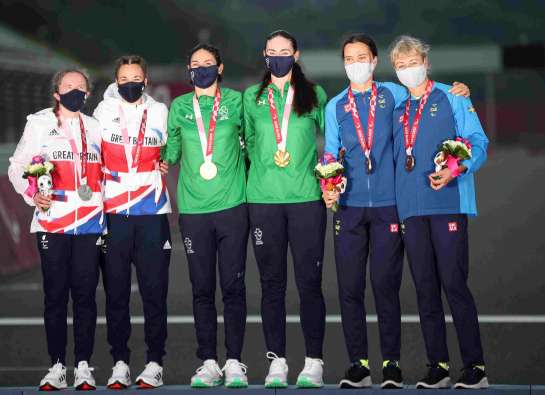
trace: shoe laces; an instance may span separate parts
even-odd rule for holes
[[[125,374],[127,364],[123,361],[118,361],[114,366],[112,369],[113,372],[111,373],[115,376],[120,376]]]
[[[206,371],[219,373],[218,374],[223,377],[222,368],[221,370],[215,360],[206,360],[201,367],[199,367],[196,371],[197,374],[200,375]]]
[[[152,361],[147,363],[143,372],[142,371],[142,376],[148,376],[155,375],[157,369],[158,370],[159,370],[161,366],[155,362]]]
[[[231,369],[235,371],[234,373],[239,374],[246,374],[247,370],[247,365],[244,364],[234,359],[231,359],[227,360],[224,366],[221,370],[222,371],[226,371],[227,369]]]
[[[322,366],[324,365],[324,364],[323,360],[316,358],[312,358],[306,357],[305,360],[305,364],[303,369],[304,370],[302,371],[306,373],[312,370],[316,363]]]
[[[87,376],[91,375],[91,372],[95,371],[93,367],[89,367],[88,363],[85,361],[80,361],[82,362],[78,363],[77,370],[78,375]],[[81,367],[79,366],[82,365]]]
[[[52,374],[58,374],[62,373],[63,369],[65,369],[64,365],[62,363],[58,362],[48,369],[48,376]]]
[[[271,362],[269,370],[269,373],[276,374],[284,374],[285,370],[286,361],[285,358],[281,358],[277,356],[278,355],[273,352],[270,351],[266,353],[266,356]]]

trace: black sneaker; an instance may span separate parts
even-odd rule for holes
[[[388,361],[384,361],[383,368],[383,381],[380,388],[387,389],[403,389],[403,381],[402,374],[401,370],[399,366],[399,362],[394,360],[390,360]]]
[[[370,373],[368,366],[368,362],[364,360],[353,363],[350,367],[345,373],[344,378],[339,382],[339,387],[343,389],[354,388],[360,388],[371,387],[372,383]]]
[[[484,365],[472,365],[472,366],[462,369],[462,374],[461,376],[454,386],[455,389],[485,389],[489,386],[485,370]]]
[[[448,368],[448,365],[445,363],[434,364],[428,365],[429,369],[427,375],[416,384],[416,389],[438,389],[449,388],[451,384]]]

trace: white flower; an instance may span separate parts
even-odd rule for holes
[[[49,162],[48,160],[47,163],[46,161],[44,165],[46,172],[46,173],[50,173],[54,168],[54,167],[53,163]]]

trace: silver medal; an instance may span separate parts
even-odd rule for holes
[[[89,201],[92,197],[93,191],[92,193],[92,189],[86,184],[82,184],[77,190],[77,192],[81,200],[85,201]]]

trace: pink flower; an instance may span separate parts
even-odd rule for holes
[[[31,164],[39,164],[37,163],[44,164],[45,162],[45,160],[43,156],[39,155],[34,155],[32,159]]]

